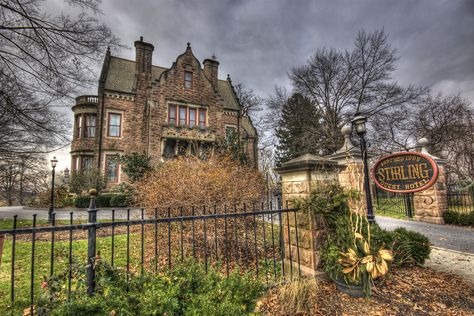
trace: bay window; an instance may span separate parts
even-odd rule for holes
[[[95,137],[96,127],[96,114],[85,114],[85,137],[88,138],[93,138]]]
[[[82,170],[83,172],[90,171],[92,170],[93,162],[93,157],[91,156],[83,156],[82,159]]]
[[[82,114],[77,114],[75,118],[75,138],[81,138],[82,134],[83,117]]]

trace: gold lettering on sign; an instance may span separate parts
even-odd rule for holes
[[[420,173],[421,178],[425,178],[423,179],[429,178],[429,172],[428,167],[426,163],[421,163],[423,164],[419,164],[420,172]]]
[[[379,181],[404,180],[415,180],[420,178],[425,179],[429,178],[429,171],[428,167],[426,163],[417,164],[402,166],[398,166],[382,168],[378,168],[377,173]]]

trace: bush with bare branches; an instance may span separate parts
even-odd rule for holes
[[[257,203],[261,200],[264,190],[264,183],[260,173],[254,169],[243,165],[225,156],[213,156],[205,161],[191,157],[185,157],[166,162],[154,171],[148,173],[141,181],[136,184],[137,191],[136,204],[148,208],[172,209],[183,208],[188,212],[192,207],[202,208],[203,206],[212,207],[217,204],[220,208],[227,203],[228,206]],[[195,213],[201,213],[197,209]]]

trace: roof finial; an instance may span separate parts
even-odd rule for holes
[[[217,58],[215,52],[214,52],[211,57],[211,59],[216,60],[217,60]]]
[[[227,74],[227,79],[230,83],[231,81],[230,74]]]
[[[187,42],[187,48],[190,48],[190,42]]]
[[[140,42],[143,42],[143,36],[140,36]]]

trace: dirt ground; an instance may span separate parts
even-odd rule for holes
[[[441,315],[474,315],[474,288],[460,277],[449,273],[435,271],[430,268],[423,267],[399,268],[386,278],[377,282],[373,290],[373,294],[370,300],[353,298],[338,291],[332,281],[319,281],[314,294],[304,312],[291,314],[296,315],[418,315],[422,316]],[[265,315],[289,315],[288,310],[289,302],[280,302],[278,295],[279,291],[276,287],[268,295],[259,305],[259,310]]]

